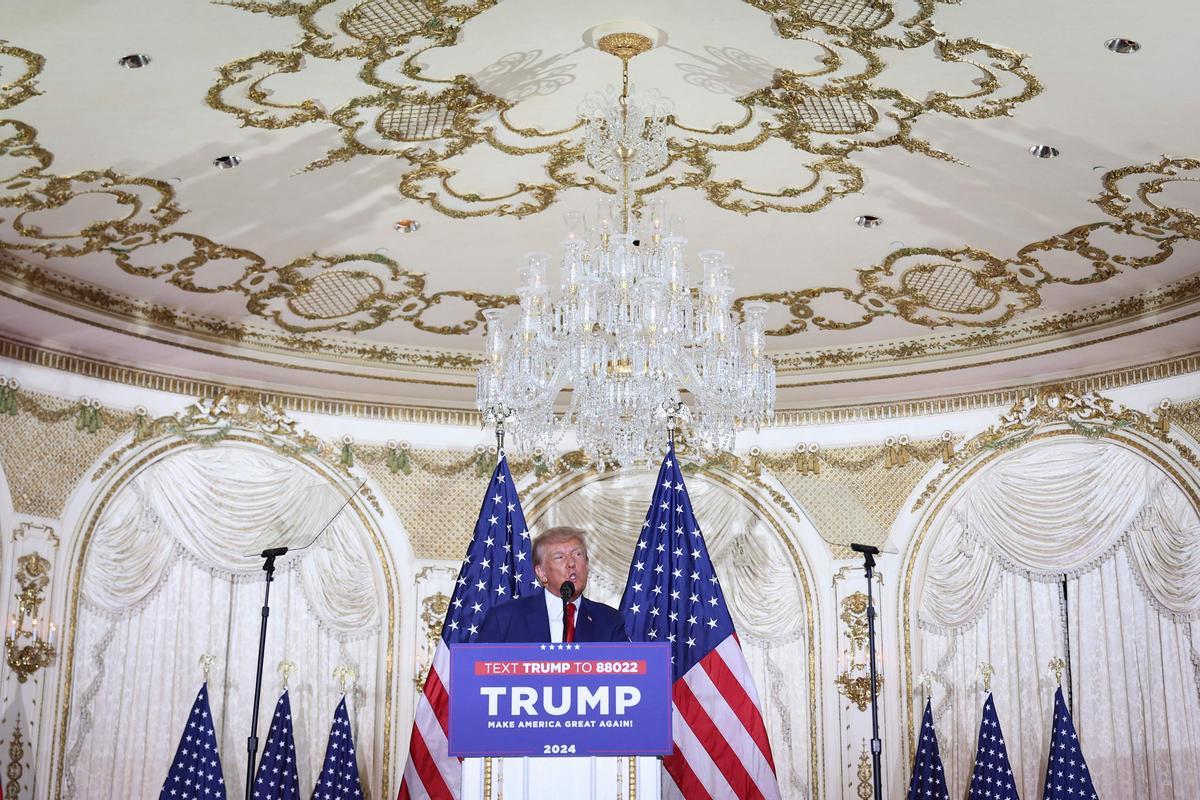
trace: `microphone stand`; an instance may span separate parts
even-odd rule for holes
[[[881,759],[882,748],[879,727],[878,692],[878,682],[876,656],[876,636],[875,621],[876,613],[873,601],[873,582],[875,562],[874,557],[880,553],[879,548],[871,545],[851,544],[851,550],[863,554],[867,588],[867,608],[869,663],[870,700],[872,712],[872,736],[871,743],[873,786],[873,795],[876,800],[882,800],[883,796],[882,788]]]
[[[258,649],[251,729],[247,744],[248,751],[247,774],[245,789],[245,800],[252,800],[253,787],[255,776],[258,745],[257,728],[259,720],[260,706],[269,610],[269,593],[274,577],[276,559],[288,552],[288,547],[276,547],[262,551],[261,556],[264,560],[263,569],[266,573],[264,601],[261,611],[260,635]]]

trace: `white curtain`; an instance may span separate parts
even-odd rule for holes
[[[82,578],[65,774],[66,796],[84,798],[143,797],[156,795],[166,773],[192,702],[203,678],[198,659],[205,652],[217,656],[208,684],[229,797],[241,796],[244,784],[263,585],[261,558],[246,556],[282,538],[292,545],[304,543],[343,503],[343,494],[298,464],[262,448],[232,444],[180,451],[150,466],[122,487],[103,511],[87,553]],[[360,768],[369,793],[377,792],[382,768],[382,610],[386,605],[376,553],[357,513],[347,508],[312,549],[281,558],[272,591],[259,732],[261,750],[281,685],[277,667],[284,658],[298,665],[290,683],[302,793],[312,792],[340,689],[331,674],[336,665],[349,664],[358,672],[351,710]]]
[[[689,496],[723,589],[758,691],[784,798],[809,798],[811,753],[809,729],[812,701],[808,692],[809,640],[804,622],[807,613],[794,563],[779,535],[736,493],[701,476],[687,479]],[[536,525],[540,531],[555,525],[570,525],[588,530],[590,555],[589,596],[616,606],[624,589],[630,562],[652,495],[656,473],[643,470],[625,470],[588,483],[552,504]]]
[[[1041,796],[1055,682],[1045,666],[1052,657],[1065,657],[1070,640],[1070,692],[1084,752],[1101,797],[1191,798],[1200,782],[1200,694],[1192,633],[1200,606],[1200,520],[1180,488],[1148,458],[1117,445],[1097,440],[1067,439],[1028,444],[988,466],[957,495],[933,535],[919,601],[919,670],[934,673],[937,725],[952,795],[966,791],[970,776],[982,696],[977,671],[980,661],[994,665],[993,691],[1022,796]]]

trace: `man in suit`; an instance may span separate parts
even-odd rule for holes
[[[570,527],[555,527],[547,530],[534,540],[532,550],[535,574],[545,590],[493,606],[484,619],[474,643],[515,643],[628,641],[622,616],[615,608],[584,597],[588,574],[588,557],[585,531]],[[575,595],[565,607],[559,591],[566,580],[575,585]]]

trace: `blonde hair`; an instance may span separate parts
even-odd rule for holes
[[[585,563],[588,559],[587,536],[583,529],[567,526],[557,526],[548,529],[535,538],[532,547],[532,552],[534,564],[541,564],[541,551],[545,545],[575,540],[579,541],[583,551]]]

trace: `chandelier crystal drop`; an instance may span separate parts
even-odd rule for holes
[[[703,454],[732,450],[737,429],[764,425],[774,415],[775,368],[765,349],[765,303],[747,301],[738,312],[733,304],[732,270],[719,250],[700,251],[701,280],[693,287],[681,217],[668,217],[662,200],[647,201],[635,215],[630,182],[663,168],[667,160],[666,124],[670,106],[658,96],[629,97],[628,59],[652,46],[631,34],[612,34],[598,45],[623,59],[623,89],[589,96],[584,102],[585,152],[592,168],[621,185],[616,197],[603,200],[590,224],[580,212],[567,213],[556,295],[552,295],[548,274],[551,256],[542,252],[528,253],[521,275],[517,318],[506,325],[507,309],[487,309],[486,355],[478,374],[477,403],[482,413],[505,424],[519,451],[553,450],[567,431],[574,431],[578,445],[596,466],[648,464],[660,459],[667,445],[666,426],[683,427],[690,445]]]

